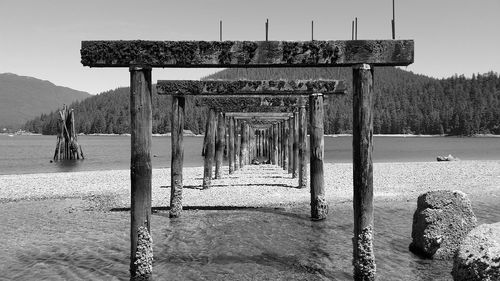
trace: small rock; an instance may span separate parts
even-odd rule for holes
[[[437,156],[437,161],[459,161],[460,159],[451,155],[450,153],[448,156]]]
[[[452,274],[455,281],[497,280],[500,280],[500,222],[492,224],[484,224],[477,227],[470,231],[470,232],[463,241],[455,255]]]
[[[253,159],[251,163],[251,164],[256,165],[260,165],[260,163],[258,159]]]
[[[412,242],[410,245],[410,250],[415,253],[428,258],[437,259],[452,259],[461,242],[470,230],[476,226],[477,222],[467,195],[459,191],[438,190],[428,192],[419,196],[417,203],[417,209],[414,214],[412,229]]]

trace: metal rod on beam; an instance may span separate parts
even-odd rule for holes
[[[311,41],[314,41],[314,21],[311,21]]]
[[[392,5],[393,3],[393,11],[392,26],[392,39],[395,40],[395,1],[393,0]]]
[[[265,28],[266,42],[268,41],[268,35],[269,25],[269,21],[270,20],[266,19]]]
[[[358,20],[356,16],[355,19],[355,40],[358,40]]]

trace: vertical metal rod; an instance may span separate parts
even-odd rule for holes
[[[311,21],[311,41],[314,41],[314,21]]]
[[[353,19],[352,24],[351,30],[352,36],[352,40],[354,40],[354,21]]]
[[[355,40],[359,39],[358,38],[358,20],[356,16],[355,21]]]
[[[222,41],[222,20],[220,20],[220,41]]]
[[[393,0],[393,11],[392,26],[392,38],[394,41],[395,37],[395,1]]]
[[[266,37],[266,41],[268,41],[268,35],[269,25],[269,21],[270,20],[266,19],[265,27]]]

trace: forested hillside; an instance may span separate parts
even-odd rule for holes
[[[471,79],[459,76],[439,80],[391,67],[375,68],[375,104],[374,129],[376,134],[394,134],[401,133],[470,135],[480,133],[500,134],[500,76],[495,73],[474,75]],[[76,110],[77,128],[80,133],[129,133],[129,88],[118,88],[70,105]],[[205,78],[207,79],[312,79],[316,78],[345,80],[349,88],[352,83],[352,70],[348,68],[259,68],[257,69],[227,69]],[[325,134],[350,133],[352,126],[352,93],[350,88],[348,95],[328,97],[325,110]],[[164,133],[170,131],[170,101],[168,97],[158,95],[153,92],[153,133]],[[193,99],[188,99],[186,103],[185,129],[189,129],[196,133],[203,133],[206,110],[195,106]],[[27,130],[49,134],[55,133],[56,123],[54,114],[46,114],[25,124]]]

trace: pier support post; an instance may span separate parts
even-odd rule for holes
[[[234,117],[229,117],[229,129],[228,127],[229,133],[229,139],[228,152],[229,152],[228,156],[229,170],[229,174],[233,174],[235,170],[235,130]]]
[[[240,167],[242,168],[247,164],[248,158],[248,125],[245,121],[241,121],[241,142],[240,151],[241,149],[240,158]]]
[[[293,127],[293,117],[292,117],[287,120],[288,126],[288,173],[291,174],[293,173],[293,134],[294,136]]]
[[[225,130],[225,118],[223,112],[218,112],[217,123],[216,146],[215,160],[216,164],[215,171],[215,179],[220,179],[222,175],[222,169],[224,153],[225,141],[226,137]]]
[[[281,167],[283,160],[281,156],[281,143],[283,139],[282,137],[281,122],[278,122],[277,127],[276,127],[278,131],[278,148],[277,146],[278,154],[278,159],[276,161],[278,166]]]
[[[372,162],[373,140],[373,70],[369,64],[361,64],[353,67],[353,190],[354,225],[353,252],[354,280],[375,280],[375,276],[376,268],[373,247],[373,236],[374,232],[373,217],[373,166]]]
[[[293,151],[293,171],[292,178],[297,178],[298,176],[298,172],[299,166],[298,161],[299,163],[299,115],[297,110],[295,113],[294,111],[294,126],[293,130],[294,130]]]
[[[273,165],[277,165],[278,163],[278,124],[273,124],[273,158],[272,163]]]
[[[182,199],[183,177],[183,161],[184,157],[183,136],[185,105],[185,98],[182,96],[174,96],[172,98],[172,116],[171,145],[172,149],[171,162],[171,187],[170,208],[169,217],[180,217],[182,210]]]
[[[130,173],[131,181],[131,229],[130,233],[131,249],[130,272],[131,280],[152,280],[153,247],[152,242],[152,237],[150,232],[152,175],[151,154],[152,130],[152,97],[151,68],[147,66],[130,66],[130,103],[131,125],[131,169]]]
[[[205,151],[204,166],[203,189],[207,189],[211,187],[211,183],[215,148],[215,141],[216,119],[216,114],[214,109],[210,108],[208,113],[208,117],[207,122],[208,122],[206,134],[206,144]]]
[[[235,157],[234,165],[235,163],[235,171],[239,170],[241,168],[240,161],[240,149],[241,139],[239,129],[241,126],[240,122],[239,120],[235,120],[233,116],[232,119],[234,120],[235,126],[234,130],[235,154],[234,159]]]
[[[306,141],[307,135],[307,123],[305,103],[303,100],[299,110],[299,155],[299,188],[307,188],[307,161],[306,157],[307,145]]]
[[[288,169],[288,153],[289,153],[288,149],[289,129],[288,124],[288,120],[284,120],[282,124],[283,124],[283,136],[282,140],[283,146],[282,145],[283,157],[283,168],[286,172]]]
[[[324,181],[323,156],[324,156],[324,123],[323,94],[314,94],[309,96],[310,124],[310,182],[311,204],[311,218],[314,220],[322,220],[326,218],[328,211],[328,207],[325,196]]]

